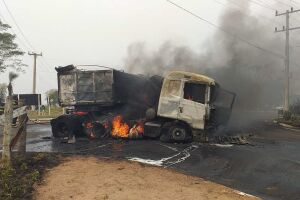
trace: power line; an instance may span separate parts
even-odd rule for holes
[[[264,18],[272,23],[276,25],[281,25],[273,19],[267,17],[263,15],[257,13],[257,15],[258,15]],[[231,4],[232,4],[238,8],[237,9],[239,10],[241,9],[238,9],[239,8],[244,9],[241,5],[238,4],[233,1],[229,0],[226,1]],[[216,0],[214,0],[215,2],[224,6],[225,8],[226,6],[226,4],[222,2],[222,3]],[[247,16],[251,17],[250,15],[246,14]]]
[[[25,42],[14,32],[13,28],[11,29],[12,33],[16,36],[16,38],[28,52],[30,48],[31,49],[35,50],[35,49],[22,30],[18,24],[12,13],[8,7],[5,1],[3,0],[2,1],[8,13],[12,19],[15,25],[19,31],[22,35],[25,40]],[[54,73],[56,72],[52,72],[50,67],[48,63],[44,57],[40,57],[42,58],[41,61],[43,62],[42,66],[46,67],[48,71],[49,72],[44,71],[42,72],[49,73]],[[0,12],[0,16],[6,24],[8,24],[7,19],[6,21],[2,14]],[[53,82],[50,82],[47,78],[43,80],[45,80],[52,85],[53,85]]]
[[[300,3],[294,0],[291,0],[291,2],[293,2],[298,5],[300,5]]]
[[[247,0],[254,3],[255,3],[255,4],[267,9],[271,10],[276,12],[276,9],[275,9],[269,5],[261,3],[256,2],[252,0]],[[276,0],[272,0],[274,1],[285,5],[290,7],[294,7],[293,6],[286,3],[281,2],[283,1]],[[299,22],[300,22],[297,18],[294,19]]]
[[[245,1],[249,1],[255,4],[268,9],[274,11],[275,11],[277,10],[272,7],[268,5],[264,4],[261,3],[253,0],[247,0]]]
[[[264,48],[257,45],[242,38],[233,33],[232,33],[221,27],[209,21],[194,13],[179,5],[175,3],[170,0],[165,0],[169,3],[186,12],[200,20],[205,22],[210,25],[218,29],[234,38],[235,38],[251,46],[260,50],[273,56],[277,58],[279,57],[279,58],[283,59],[285,58],[284,56],[280,54]]]
[[[17,28],[24,38],[25,40],[34,51],[35,49],[31,43],[29,41],[21,29],[14,17],[7,5],[5,1],[6,0],[2,0],[3,3],[5,7],[12,19]]]
[[[11,32],[16,38],[26,51],[28,51],[29,48],[28,47],[15,32],[11,26],[10,32],[11,30]],[[0,16],[2,20],[5,24],[8,24],[7,20],[6,20],[2,14],[0,12]]]
[[[33,49],[35,52],[35,48],[34,47],[28,39],[18,24],[16,20],[6,3],[5,0],[2,0],[3,3],[5,7],[12,19],[17,28],[24,38],[26,42],[29,46],[30,48],[27,48],[28,46],[26,45],[27,51],[29,51],[29,49]],[[51,69],[48,63],[44,57],[42,57],[42,60],[44,64],[50,73]],[[23,45],[24,47],[24,45],[23,41],[19,38],[19,39]]]
[[[290,7],[292,7],[292,5],[282,1],[278,0],[272,0],[279,3],[280,4]]]

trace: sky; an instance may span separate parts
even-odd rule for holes
[[[177,8],[165,0],[71,0],[5,0],[7,6],[13,16],[13,20],[2,0],[0,0],[0,18],[13,27],[12,31],[17,35],[17,42],[22,50],[26,53],[23,57],[23,62],[28,65],[26,72],[21,74],[14,84],[14,93],[32,93],[32,71],[33,57],[26,54],[29,51],[42,52],[44,57],[38,57],[37,66],[37,92],[43,94],[48,90],[57,87],[55,67],[71,64],[97,64],[122,69],[128,46],[136,42],[145,42],[148,48],[155,49],[165,41],[172,41],[189,46],[195,51],[199,52],[203,51],[203,43],[215,32],[215,28]],[[242,9],[239,0],[173,0],[178,4],[196,13],[214,24],[218,24],[220,15],[225,8]],[[254,14],[263,15],[262,20],[275,20],[273,8],[275,9],[274,4],[279,5],[279,10],[284,10],[289,5],[300,6],[296,1],[286,0],[251,0],[251,9]],[[0,73],[0,82],[7,82],[7,73]],[[274,30],[274,21],[268,23],[270,31]]]

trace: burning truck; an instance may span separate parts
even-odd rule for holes
[[[148,76],[131,74],[110,68],[102,67],[96,70],[89,70],[81,69],[70,64],[69,66],[56,68],[58,81],[59,104],[64,107],[72,108],[69,113],[58,117],[58,118],[51,120],[52,131],[54,137],[70,137],[70,135],[83,136],[87,136],[92,139],[97,138],[111,137],[120,138],[158,138],[164,142],[187,142],[191,141],[195,138],[206,138],[220,127],[225,125],[229,120],[235,97],[235,94],[226,90],[222,89],[216,81],[206,76],[193,73],[178,71],[170,71],[165,77],[157,76]]]

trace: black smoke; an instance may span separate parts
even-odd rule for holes
[[[173,70],[182,70],[204,74],[213,77],[223,87],[237,94],[235,107],[248,110],[268,109],[275,106],[282,105],[283,96],[284,66],[284,60],[274,54],[261,50],[255,46],[262,47],[278,54],[284,55],[284,35],[280,34],[274,34],[273,27],[251,14],[248,4],[245,2],[243,12],[236,9],[226,9],[219,19],[221,29],[217,29],[214,35],[205,42],[201,47],[205,53],[197,53],[187,46],[178,44],[172,41],[166,41],[156,50],[152,51],[148,51],[145,43],[139,42],[132,44],[128,47],[127,55],[125,61],[126,70],[132,73],[153,74],[158,74],[163,75],[166,71]],[[237,38],[242,38],[248,41],[254,45],[253,47]],[[223,33],[222,29],[227,30],[230,34]]]

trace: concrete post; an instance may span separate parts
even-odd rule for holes
[[[13,109],[12,102],[13,100],[11,95],[9,95],[6,99],[6,101],[4,111],[5,118],[3,136],[3,144],[2,159],[5,164],[10,165],[11,157],[10,145],[11,137],[12,126],[13,114]]]

